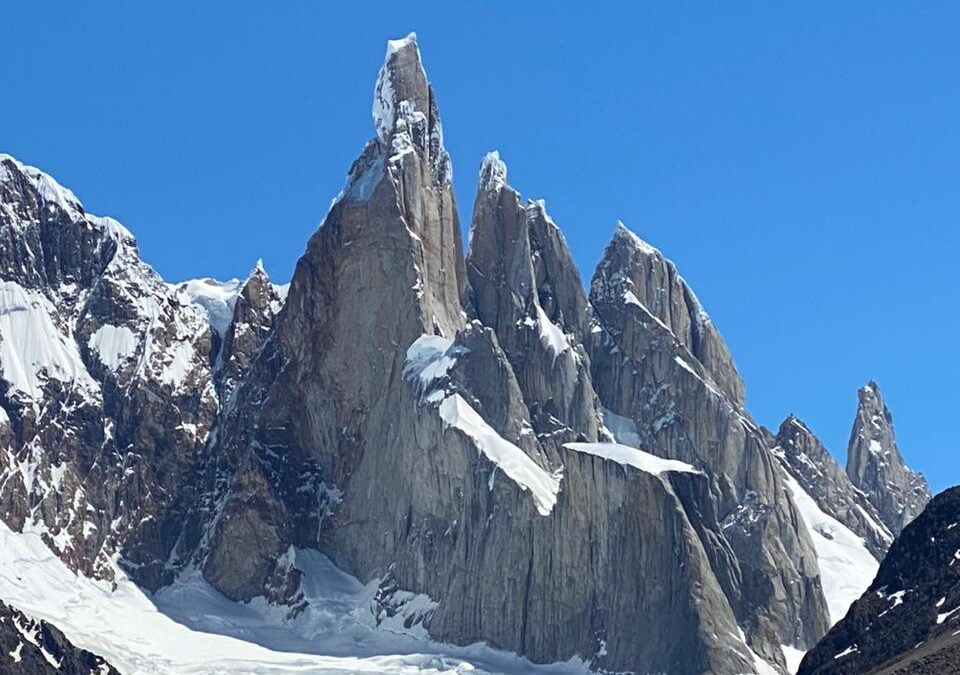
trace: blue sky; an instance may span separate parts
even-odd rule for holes
[[[226,2],[184,3],[15,3],[5,8],[0,149],[48,171],[75,191],[91,212],[116,216],[138,236],[143,256],[169,281],[198,276],[243,277],[259,256],[276,279],[285,281],[372,129],[371,93],[388,38],[417,31],[429,77],[437,89],[463,220],[469,219],[480,158],[489,149],[500,148],[514,185],[528,197],[545,198],[588,280],[618,218],[674,259],[726,336],[747,384],[748,407],[761,423],[774,428],[791,411],[803,418],[842,459],[856,407],[856,389],[872,377],[879,382],[894,414],[901,450],[938,490],[960,481],[956,421],[960,402],[956,260],[960,236],[960,87],[958,83],[960,6],[957,2],[741,3],[636,2],[586,3],[467,1],[414,3]]]

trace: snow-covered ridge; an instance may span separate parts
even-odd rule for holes
[[[182,282],[167,284],[176,291],[183,291],[192,303],[201,308],[207,316],[211,329],[219,335],[224,336],[232,320],[237,299],[252,276],[258,273],[269,279],[261,258],[255,265],[246,279],[233,278],[225,281],[221,281],[210,277],[191,279]],[[289,282],[285,284],[271,283],[279,298],[279,302],[271,307],[274,314],[278,312],[286,298],[290,286]]]
[[[14,180],[17,174],[25,178],[37,193],[46,207],[57,206],[73,220],[85,220],[93,226],[100,228],[120,244],[135,246],[135,238],[121,223],[110,217],[98,216],[85,212],[82,204],[73,192],[56,181],[53,177],[36,167],[25,164],[8,154],[0,153],[0,183]],[[12,217],[11,222],[15,225],[17,220]],[[10,169],[8,165],[13,165],[15,172]]]
[[[170,284],[173,289],[182,289],[193,303],[203,309],[207,316],[211,328],[220,335],[224,335],[229,324],[232,319],[237,298],[242,290],[245,281],[234,278],[227,281],[220,281],[207,277],[185,281],[178,284]]]
[[[867,548],[864,540],[834,518],[823,512],[814,500],[786,470],[782,470],[783,477],[812,540],[816,551],[824,594],[827,601],[831,622],[835,623],[844,617],[851,604],[865,592],[879,569],[879,564]]]

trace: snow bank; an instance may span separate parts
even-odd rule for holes
[[[689,464],[678,460],[665,459],[637,449],[617,443],[565,443],[564,447],[579,452],[596,456],[614,461],[624,466],[630,466],[654,475],[661,475],[668,472],[702,473]]]
[[[47,378],[74,383],[91,394],[99,391],[99,386],[89,375],[82,361],[75,341],[58,328],[52,318],[58,310],[41,294],[24,288],[12,281],[0,281],[0,373],[13,389],[34,400],[42,398],[42,385]]]
[[[211,329],[223,337],[232,319],[234,308],[238,296],[242,290],[244,281],[237,279],[222,282],[212,278],[199,278],[185,281],[172,287],[185,291],[190,300],[204,310],[208,317]]]
[[[478,449],[520,487],[531,492],[539,513],[545,516],[550,514],[556,502],[560,487],[560,477],[549,474],[535,462],[521,449],[500,436],[459,394],[454,394],[441,401],[439,408],[440,416],[447,426],[460,430],[474,441]]]
[[[208,585],[197,572],[190,572],[154,596],[147,595],[120,572],[116,588],[74,574],[48,550],[37,535],[15,533],[0,522],[0,599],[29,615],[57,625],[75,645],[101,655],[126,674],[197,675],[215,673],[246,675],[272,675],[344,673],[541,673],[545,675],[584,675],[590,671],[581,661],[545,666],[534,665],[525,659],[478,644],[464,647],[451,647],[377,627],[371,608],[378,581],[364,584],[338,570],[327,558],[314,551],[295,551],[295,563],[304,573],[304,593],[308,606],[295,620],[287,617],[287,609],[268,605],[261,598],[245,604],[232,602]]]
[[[135,354],[139,341],[138,336],[126,326],[117,326],[106,324],[101,327],[89,337],[88,347],[97,353],[101,362],[113,371],[117,371],[121,364]]]
[[[844,617],[851,604],[865,592],[877,573],[879,564],[867,548],[864,541],[841,523],[821,510],[813,499],[790,474],[783,470],[785,481],[814,544],[821,573],[821,581],[832,624]]]

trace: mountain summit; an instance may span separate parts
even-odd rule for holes
[[[200,672],[238,666],[233,650],[285,664],[283,653],[318,670],[396,668],[378,649],[441,656],[427,666],[475,657],[495,672],[558,662],[573,670],[732,674],[786,672],[869,585],[879,557],[930,496],[921,478],[904,467],[877,387],[862,393],[847,476],[806,426],[791,417],[774,437],[745,410],[744,384],[719,330],[671,260],[619,223],[586,292],[561,230],[542,200],[524,200],[495,151],[481,161],[465,253],[437,103],[414,34],[389,43],[374,91],[372,136],[348,171],[346,183],[298,262],[289,288],[275,286],[259,263],[245,281],[165,283],[140,258],[133,236],[116,222],[87,214],[75,196],[38,170],[0,156],[0,540],[31,574],[74,599],[67,608],[95,604],[104,637],[98,642],[59,604],[0,581],[0,599],[53,621],[83,650],[97,645],[120,671]],[[161,625],[155,645],[111,603]],[[193,651],[170,647],[220,632]]]

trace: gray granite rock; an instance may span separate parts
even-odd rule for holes
[[[858,392],[859,403],[847,451],[847,473],[854,485],[865,493],[870,501],[875,505],[884,524],[896,535],[921,512],[931,498],[930,488],[922,475],[909,469],[905,464],[897,445],[893,427],[893,420],[876,383],[872,381]]]

